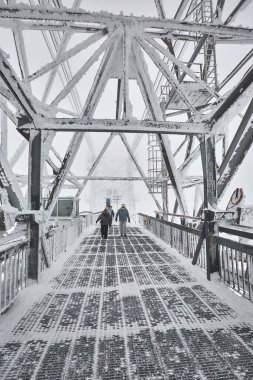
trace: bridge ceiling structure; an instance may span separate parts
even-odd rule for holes
[[[178,208],[182,214],[187,214],[188,207],[184,188],[195,187],[198,195],[203,183],[204,207],[216,206],[252,144],[253,80],[253,31],[250,27],[233,25],[237,15],[248,10],[250,0],[233,1],[225,18],[224,13],[229,2],[224,0],[180,0],[175,14],[167,15],[162,0],[154,0],[156,14],[151,17],[85,11],[85,1],[33,0],[24,2],[3,0],[0,4],[0,20],[1,36],[7,33],[12,35],[15,51],[8,55],[0,38],[0,101],[1,115],[0,186],[6,188],[12,205],[20,210],[41,210],[42,188],[48,189],[48,200],[45,207],[48,219],[63,187],[76,190],[76,196],[80,196],[88,181],[106,177],[95,177],[93,173],[115,136],[119,136],[146,186],[150,189],[150,180],[137,159],[135,151],[143,134],[155,134],[167,172],[166,178],[162,178],[175,193],[174,212]],[[114,118],[96,118],[96,111],[107,84],[112,79],[116,81],[115,112]],[[221,69],[217,64],[218,48],[223,46],[241,47],[246,52],[242,58],[232,69],[226,70],[226,61]],[[36,70],[31,70],[30,55],[24,36],[40,33],[48,52],[49,60],[35,56],[40,54],[40,47],[34,51],[33,59],[41,63]],[[92,162],[87,176],[73,173],[71,167],[84,139],[91,154]],[[133,113],[133,100],[130,94],[130,83],[135,82],[142,96],[145,111],[143,118],[137,118]],[[7,151],[7,141],[11,124],[20,134],[21,140],[11,158]],[[28,177],[13,172],[13,168],[22,157],[22,153],[29,143]],[[91,132],[108,132],[109,136],[98,155],[95,151]],[[66,132],[68,143],[65,155],[61,156],[53,142],[58,132]],[[188,176],[189,167],[201,157],[203,175]],[[241,115],[232,140],[227,140],[227,130],[235,115]],[[176,152],[173,146],[173,138],[177,135],[182,136],[182,143]],[[20,189],[25,183],[28,187],[28,203]],[[158,70],[156,80],[149,74],[151,64]],[[125,135],[129,133],[136,134],[132,146]],[[179,165],[176,156],[180,150],[185,159]],[[215,153],[222,145],[222,158],[218,160]],[[157,206],[162,209],[155,194],[149,191]],[[78,68],[72,63],[79,55],[80,59]],[[219,68],[223,73],[223,79],[219,83]],[[18,63],[19,71],[14,68],[14,62]],[[45,173],[44,166],[52,172]],[[110,180],[120,179],[111,175]],[[95,67],[95,75],[89,74]],[[81,93],[85,88],[86,97]],[[38,86],[42,89],[38,95]]]

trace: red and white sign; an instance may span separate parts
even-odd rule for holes
[[[238,207],[242,202],[244,194],[242,188],[236,188],[236,189],[233,193],[226,208],[226,210],[229,210],[237,206]]]

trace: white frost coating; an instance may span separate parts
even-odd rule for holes
[[[203,88],[209,92],[211,94],[217,98],[219,98],[219,95],[202,80],[195,75],[194,71],[189,68],[179,60],[172,55],[168,49],[166,49],[152,38],[150,38],[146,33],[142,35],[146,40],[158,50],[165,56],[179,67],[193,79]]]
[[[167,136],[168,135],[164,136],[164,134],[162,137],[164,146],[170,163],[171,169],[173,173],[174,179],[176,183],[177,190],[179,193],[182,205],[181,207],[180,201],[178,202],[182,213],[186,214],[187,215],[188,214],[186,202],[183,191],[181,174],[179,172],[176,167],[175,161],[173,155],[171,148],[170,141]]]
[[[142,52],[140,48],[137,44],[136,41],[133,41],[133,50],[136,57],[137,70],[138,69],[139,70],[142,77],[144,81],[145,88],[149,97],[152,108],[152,110],[150,110],[150,105],[148,105],[151,115],[154,113],[156,120],[160,121],[163,120],[163,114],[160,107],[159,100],[154,90],[153,84],[149,76],[149,72],[147,64],[145,60]],[[145,100],[146,97],[144,93],[143,95],[143,90],[141,88],[142,95]]]
[[[152,82],[148,74],[148,68],[143,56],[143,54],[137,44],[133,44],[133,49],[135,54],[137,58],[137,66],[140,71],[142,76],[145,81],[145,85],[151,104],[152,109],[148,108],[152,116],[153,112],[155,117],[158,120],[163,120],[163,115],[160,106],[158,98],[155,93]],[[182,206],[185,210],[180,210],[187,215],[187,209],[183,191],[182,186],[180,174],[177,170],[174,159],[173,154],[171,150],[170,143],[168,137],[162,135],[162,139],[164,143],[165,150],[170,162],[171,169],[172,169],[177,189],[173,189],[180,194]],[[145,94],[143,94],[144,100],[145,98]]]
[[[72,89],[80,80],[94,63],[96,62],[107,47],[111,45],[114,41],[115,37],[115,31],[113,34],[109,36],[107,40],[101,45],[99,47],[88,60],[83,66],[73,77],[65,87],[60,93],[54,100],[50,105],[56,107],[59,103],[62,100],[67,96]]]
[[[93,44],[99,40],[104,36],[104,32],[100,31],[94,35],[92,35],[85,40],[81,42],[71,49],[67,51],[60,54],[58,58],[51,62],[46,64],[34,73],[28,76],[25,80],[25,82],[29,82],[43,75],[49,71],[53,69],[62,63],[68,60],[77,54],[82,50],[87,48],[92,44]]]
[[[82,111],[81,117],[92,117],[95,111],[99,101],[102,96],[103,92],[108,81],[110,77],[113,60],[117,53],[117,51],[120,41],[120,37],[116,42],[112,39],[110,45],[105,53],[91,88]],[[122,33],[118,28],[115,35],[115,36]]]
[[[250,29],[235,27],[230,27],[222,25],[219,28],[215,25],[209,23],[205,24],[200,24],[196,22],[181,22],[177,20],[166,19],[162,20],[155,17],[141,17],[117,15],[111,14],[107,12],[87,12],[82,9],[78,9],[72,10],[68,8],[62,7],[59,9],[52,7],[47,7],[39,5],[33,6],[29,6],[25,4],[19,4],[14,6],[15,13],[10,6],[2,7],[1,17],[5,18],[6,17],[12,18],[12,17],[24,19],[54,21],[79,22],[102,23],[100,24],[112,25],[119,24],[126,21],[139,24],[143,28],[148,28],[173,29],[194,32],[211,34],[215,36],[235,36],[248,38],[252,36],[252,30]]]
[[[163,74],[169,82],[176,90],[182,99],[187,105],[194,115],[198,113],[192,104],[188,96],[185,92],[181,84],[174,76],[165,63],[160,57],[155,48],[154,48],[147,44],[147,42],[142,39],[142,38],[138,36],[138,41],[142,47],[150,57],[157,67]]]
[[[126,28],[124,29],[123,40],[123,90],[122,88],[123,94],[123,104],[124,102],[126,108],[124,112],[124,106],[123,109],[123,118],[129,119],[133,119],[133,109],[129,96],[129,77],[130,61],[130,57],[131,45],[133,36],[129,34]]]
[[[240,112],[252,98],[253,96],[253,84],[251,84],[243,93],[238,99],[223,115],[214,125],[211,133],[215,134],[220,133],[224,133],[232,119],[237,116]],[[220,106],[220,104],[218,104],[214,109],[210,117],[212,116]],[[229,95],[231,91],[227,94]]]

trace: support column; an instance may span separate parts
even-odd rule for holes
[[[163,180],[161,184],[162,186],[162,203],[163,211],[168,212],[168,182],[166,179],[164,182]],[[167,177],[168,175],[163,157],[162,156],[161,169],[161,174],[163,177]],[[166,121],[166,112],[165,108],[162,109],[163,113],[163,120]],[[165,213],[162,217],[166,220],[168,220],[168,215]],[[156,0],[156,6],[161,5],[159,1],[157,2]]]
[[[203,174],[204,198],[204,216],[205,230],[206,248],[207,270],[207,277],[210,281],[210,274],[218,270],[218,266],[219,262],[218,257],[218,251],[217,246],[214,241],[215,210],[217,206],[217,194],[216,171],[215,142],[215,136],[209,137],[202,137],[200,140],[200,145],[202,162]]]
[[[41,204],[42,193],[41,174],[41,141],[42,143],[41,131],[37,130],[31,130],[29,140],[29,174],[28,179],[28,209],[36,211],[40,210]],[[41,232],[41,228],[40,224],[36,222],[35,218],[32,218],[30,224],[30,249],[28,263],[28,278],[33,279],[39,280],[40,268],[39,270],[40,263],[41,247],[40,238]]]

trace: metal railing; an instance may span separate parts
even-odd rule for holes
[[[171,222],[157,218],[142,214],[139,214],[139,221],[142,225],[145,228],[163,240],[182,254],[188,258],[193,258],[196,250],[197,245],[201,235],[201,231],[202,230],[181,225]],[[205,244],[202,244],[201,250],[197,261],[200,266],[206,269],[206,253]]]
[[[29,244],[27,239],[22,240],[24,241],[14,242],[8,246],[2,245],[0,249],[0,314],[6,310],[10,306],[17,296],[21,289],[25,287],[27,282],[27,264],[29,249]]]
[[[234,290],[242,295],[249,300],[253,301],[253,234],[252,230],[236,225],[234,227],[218,226],[218,231],[214,237],[213,242],[218,253],[219,268],[220,280]],[[143,214],[139,214],[139,221],[143,227],[151,232],[163,240],[187,258],[194,258],[198,245],[201,240],[201,230],[166,221]],[[197,263],[207,271],[207,264],[206,245],[204,240],[201,245],[200,252],[198,256]],[[226,234],[224,238],[218,234]],[[240,239],[242,241],[236,241]]]
[[[215,241],[218,247],[219,253],[219,265],[220,279],[231,288],[245,297],[252,301],[253,299],[253,245],[247,244],[249,243],[253,244],[253,233],[239,228],[219,227],[219,233],[225,233],[227,237],[216,236]],[[231,238],[247,239],[247,243],[240,241],[232,240]],[[231,239],[227,238],[228,235]]]
[[[10,306],[15,299],[21,289],[27,286],[28,280],[29,252],[30,252],[29,229],[27,225],[19,223],[17,231],[9,235],[0,237],[0,244],[0,314]],[[84,228],[94,224],[97,218],[97,214],[89,213],[73,219],[67,223],[60,226],[49,229],[47,232],[43,232],[42,240],[42,248],[39,253],[39,271],[42,272],[50,263],[54,261],[70,246],[75,243],[81,234]]]
[[[51,229],[45,233],[45,241],[48,258],[49,262],[52,262],[56,260],[62,252],[66,251],[67,247],[71,246],[78,238],[81,234],[83,229],[83,217],[73,219],[68,223]],[[45,259],[44,255],[41,255],[41,266],[40,271],[44,270],[45,266]],[[84,226],[87,227],[87,221]]]

